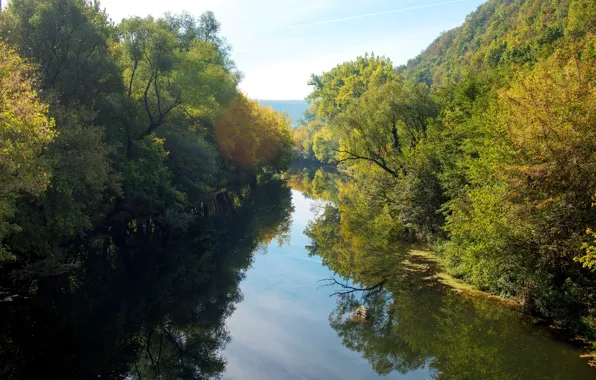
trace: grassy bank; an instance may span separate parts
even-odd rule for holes
[[[412,249],[409,253],[410,258],[402,262],[408,270],[419,274],[424,282],[429,286],[444,291],[451,291],[469,297],[480,297],[498,302],[506,307],[522,313],[522,306],[515,300],[494,295],[487,292],[477,290],[471,285],[462,280],[450,275],[447,271],[446,266],[441,257],[425,247],[418,249]],[[557,335],[573,344],[578,345],[587,350],[586,354],[580,356],[587,360],[589,365],[596,367],[596,342],[571,335],[560,327],[547,321],[539,319],[535,317],[529,317],[529,322],[536,325],[549,328],[551,330],[557,332]]]

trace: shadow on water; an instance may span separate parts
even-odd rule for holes
[[[224,371],[226,360],[220,354],[230,337],[224,323],[242,297],[238,284],[253,261],[254,252],[277,236],[286,234],[291,222],[292,207],[290,189],[278,181],[270,181],[225,198],[234,205],[224,213],[190,219],[185,228],[169,229],[151,222],[131,223],[124,228],[112,228],[108,234],[88,238],[65,248],[74,253],[72,265],[62,265],[62,273],[37,267],[4,274],[1,285],[12,294],[0,303],[0,379],[77,378],[188,378],[197,379],[217,377]]]

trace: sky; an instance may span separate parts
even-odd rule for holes
[[[233,47],[232,57],[245,78],[239,86],[249,97],[259,99],[296,100],[305,98],[311,90],[307,83],[312,73],[320,74],[343,62],[351,60],[367,52],[389,57],[396,65],[404,64],[427,47],[440,33],[462,24],[466,16],[486,0],[166,0],[101,0],[101,4],[115,22],[133,15],[145,16],[149,14],[159,16],[168,11],[175,13],[185,11],[198,17],[204,11],[211,10],[222,25],[222,34]]]

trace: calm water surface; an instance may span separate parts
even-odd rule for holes
[[[523,323],[517,314],[497,303],[433,290],[414,272],[404,272],[395,262],[395,246],[384,252],[370,250],[356,263],[360,281],[373,289],[329,297],[335,291],[349,291],[339,286],[325,287],[318,281],[334,277],[342,284],[344,280],[330,272],[317,256],[309,257],[307,247],[313,244],[304,232],[310,221],[317,220],[321,238],[334,227],[333,203],[310,200],[277,179],[222,197],[212,205],[210,214],[179,221],[179,228],[160,229],[148,223],[91,235],[63,248],[71,263],[46,262],[14,269],[0,279],[0,379],[211,379],[373,379],[382,377],[400,379],[596,379],[596,372],[581,358],[579,349],[552,338],[544,331]],[[311,179],[292,180],[293,187],[331,199],[327,190],[333,182],[320,172]],[[366,308],[366,318],[355,318],[353,312],[361,306]]]
[[[269,244],[266,254],[259,254],[240,287],[245,297],[227,323],[232,339],[224,354],[228,361],[224,379],[370,379],[378,378],[413,379],[595,379],[596,373],[579,357],[581,350],[554,339],[545,332],[522,323],[517,314],[490,300],[468,300],[458,295],[446,295],[426,288],[410,290],[398,295],[384,294],[376,295],[375,305],[381,305],[374,321],[354,322],[344,313],[350,310],[350,303],[358,305],[362,299],[355,295],[341,299],[329,296],[338,288],[322,287],[318,281],[334,275],[321,264],[320,258],[309,256],[305,247],[311,243],[303,232],[321,206],[321,202],[308,199],[298,191],[292,190],[294,210],[289,243],[281,246],[276,242]]]

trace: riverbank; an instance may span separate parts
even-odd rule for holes
[[[444,263],[441,258],[428,249],[413,249],[409,252],[411,259],[406,261],[405,265],[428,265],[428,274],[423,279],[431,282],[433,286],[439,286],[445,289],[453,291],[460,294],[466,294],[471,296],[482,297],[495,300],[510,308],[521,311],[521,305],[514,300],[498,296],[482,291],[476,289],[471,285],[462,280],[455,277],[449,274]]]
[[[478,297],[492,300],[510,309],[523,313],[522,305],[516,300],[499,296],[486,292],[478,290],[466,282],[451,275],[447,271],[446,266],[442,259],[428,248],[420,247],[409,252],[409,258],[401,263],[406,266],[407,270],[418,273],[424,282],[429,286],[446,292],[450,291],[468,297]],[[578,346],[586,350],[586,354],[580,355],[580,357],[587,360],[589,366],[596,367],[596,342],[577,336],[573,336],[570,332],[561,327],[550,322],[536,317],[523,314],[524,318],[531,324],[536,326],[545,327],[552,332],[557,338]]]
[[[581,340],[568,329],[544,319],[540,319],[524,310],[522,303],[515,299],[506,298],[478,290],[469,283],[450,274],[449,265],[427,245],[421,243],[405,245],[382,244],[385,237],[381,237],[375,232],[387,230],[392,225],[377,225],[373,228],[361,221],[374,217],[364,211],[369,207],[368,203],[360,203],[362,199],[353,197],[354,187],[350,188],[350,180],[336,171],[328,171],[324,168],[295,168],[287,174],[288,185],[310,198],[328,201],[333,205],[321,211],[321,215],[311,224],[309,237],[318,243],[317,254],[327,259],[334,270],[357,275],[366,279],[371,273],[377,273],[366,285],[376,284],[381,278],[399,277],[399,281],[405,281],[414,288],[428,287],[445,294],[454,293],[464,300],[479,301],[489,300],[491,304],[514,312],[525,324],[547,329],[558,342],[571,342],[576,348],[580,346],[577,356],[591,351],[596,354],[596,345],[586,340]],[[589,354],[583,357],[596,363],[596,356]],[[374,268],[378,268],[385,274],[379,275]],[[380,218],[373,223],[383,223],[384,219]]]

